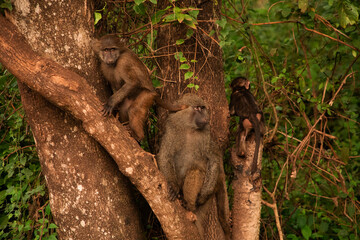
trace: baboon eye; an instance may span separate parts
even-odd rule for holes
[[[200,112],[204,110],[205,108],[205,106],[195,106],[193,107],[195,111],[199,111]]]
[[[105,48],[104,51],[107,52],[111,52],[116,50],[116,48]]]

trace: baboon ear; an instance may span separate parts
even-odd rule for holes
[[[120,43],[124,44],[122,45],[127,45],[128,44],[128,40],[130,39],[123,37],[121,38],[120,39]]]

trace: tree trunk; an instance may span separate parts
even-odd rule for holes
[[[157,61],[161,76],[164,81],[164,85],[162,96],[166,99],[175,100],[181,97],[184,93],[189,92],[195,93],[202,97],[206,103],[210,106],[210,122],[212,138],[219,146],[223,151],[228,143],[228,126],[229,122],[228,115],[228,103],[226,99],[222,59],[222,52],[218,42],[218,30],[217,25],[213,23],[220,18],[220,6],[218,1],[198,1],[198,5],[194,6],[194,1],[182,1],[175,4],[179,7],[186,8],[190,6],[200,9],[197,19],[199,23],[194,31],[193,36],[187,39],[186,34],[190,28],[183,23],[175,23],[159,29],[157,38],[158,48],[158,56]],[[212,239],[216,240],[225,239],[224,233],[220,225],[217,213],[215,198],[211,198],[208,203],[210,202],[211,206],[205,214],[206,218],[204,226],[204,239]],[[226,187],[224,178],[223,184],[220,189],[225,192],[225,211],[226,219],[229,220],[229,210]],[[182,52],[187,61],[183,62],[176,60],[174,56],[177,52]],[[169,1],[165,0],[161,0],[157,2],[160,9],[164,9],[169,5]],[[185,63],[190,64],[190,70],[180,70],[180,66]],[[185,80],[184,74],[189,71],[194,73],[192,78]],[[176,45],[176,40],[185,39],[184,43],[180,45]],[[188,84],[192,84],[200,86],[197,91],[195,87],[187,88]],[[221,173],[224,177],[223,165],[221,163]],[[212,31],[216,32],[211,36],[208,34]]]
[[[166,182],[163,176],[155,166],[153,155],[143,151],[134,139],[132,139],[122,124],[115,117],[104,117],[101,113],[102,103],[94,93],[93,89],[84,78],[52,61],[36,54],[17,31],[13,25],[0,16],[0,24],[3,28],[0,32],[0,62],[21,81],[33,90],[37,91],[46,99],[72,114],[76,119],[81,120],[84,130],[106,149],[106,150],[115,161],[120,170],[137,188],[145,198],[158,218],[166,235],[170,239],[200,239],[195,225],[186,219],[186,213],[179,203],[169,201]],[[84,190],[83,186],[76,185],[76,189],[80,194]],[[105,210],[95,206],[100,211]]]
[[[234,194],[233,199],[232,218],[233,222],[232,231],[232,239],[236,240],[240,239],[255,240],[259,239],[261,209],[261,177],[256,174],[260,179],[252,179],[249,175],[254,156],[255,146],[255,141],[247,141],[246,146],[246,154],[245,158],[241,158],[237,157],[235,147],[232,148],[231,155],[231,160],[234,167],[234,179],[232,182],[232,186]],[[258,162],[258,169],[261,169],[261,164],[263,148],[263,144],[260,144]]]
[[[76,120],[69,114],[54,106],[37,93],[32,91],[23,84],[18,82],[25,111],[34,136],[43,172],[49,191],[50,204],[60,239],[142,239],[142,230],[139,219],[139,214],[133,200],[129,181],[118,171],[115,163],[101,146],[84,131],[80,121]],[[93,7],[88,2],[74,1],[14,1],[15,8],[9,17],[23,34],[33,49],[57,62],[67,68],[75,71],[86,78],[93,87],[93,91],[104,100],[106,96],[103,83],[99,76],[95,59],[89,46],[89,39],[93,31]]]
[[[198,25],[192,37],[187,40],[186,33],[189,28],[184,24],[171,24],[165,27],[159,28],[157,41],[159,50],[158,55],[167,57],[158,57],[159,68],[164,84],[162,95],[166,98],[173,100],[177,99],[186,92],[195,92],[205,100],[210,105],[211,111],[211,128],[214,139],[223,150],[227,146],[229,133],[228,129],[229,123],[229,119],[228,102],[226,98],[223,69],[222,50],[218,44],[218,27],[214,22],[220,18],[220,2],[208,1],[198,1],[205,3],[200,3],[197,8],[202,9],[198,16]],[[175,59],[174,54],[177,52],[182,52],[188,61],[186,62],[192,67],[188,70],[179,70],[180,65],[185,63]],[[198,79],[192,78],[184,80],[184,74],[188,71],[192,71]],[[165,0],[160,0],[158,4],[161,9],[167,6],[169,1]],[[181,5],[184,7],[192,6],[189,1],[181,1]],[[192,83],[199,86],[198,91],[193,88],[188,88],[187,85]],[[183,44],[178,46],[174,43],[180,39],[186,39]],[[211,36],[208,34],[212,31],[216,32]],[[191,60],[196,60],[196,63],[190,63]]]

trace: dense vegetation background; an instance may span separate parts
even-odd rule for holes
[[[261,239],[278,239],[280,229],[275,223],[277,217],[281,224],[281,230],[288,239],[359,239],[360,189],[360,147],[359,108],[360,104],[359,61],[360,48],[359,1],[331,0],[315,1],[309,0],[263,1],[234,0],[222,2],[222,19],[214,19],[221,29],[221,41],[217,43],[222,46],[226,87],[234,77],[241,75],[248,77],[252,83],[252,90],[264,112],[267,126],[262,169],[264,203],[261,218]],[[0,168],[0,239],[56,239],[56,226],[52,221],[45,182],[42,176],[31,131],[27,125],[15,78],[1,67],[0,84],[0,157],[2,161]],[[156,9],[156,1],[136,1],[124,4],[111,2],[97,4],[95,15],[97,34],[101,35],[107,32],[123,33],[128,39],[132,49],[138,53],[151,69],[156,59],[156,28],[163,24],[176,24],[183,21],[190,27],[188,38],[192,37],[192,31],[202,31],[196,25],[197,10],[193,8],[183,9],[176,8]],[[152,149],[155,128],[150,126],[148,142],[144,144],[147,149]],[[227,162],[228,153],[225,160],[229,189],[229,195],[231,199],[231,168]],[[175,56],[186,70],[190,63],[180,53]],[[194,74],[190,71],[185,74],[185,79],[189,79],[189,88],[198,88],[190,82]],[[0,1],[0,8],[12,8],[8,1]],[[154,85],[160,85],[154,72]],[[232,136],[235,131],[235,124],[231,124]],[[177,44],[182,44],[184,40],[178,39]],[[149,222],[149,229],[154,227]],[[231,90],[227,88],[228,96]]]

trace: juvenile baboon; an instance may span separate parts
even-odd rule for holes
[[[106,35],[99,39],[94,39],[91,44],[94,51],[99,57],[101,61],[101,70],[106,80],[110,83],[113,93],[104,106],[102,111],[104,116],[111,115],[115,107],[121,104],[118,108],[121,122],[129,121],[129,125],[137,140],[141,140],[144,136],[144,123],[147,117],[149,108],[153,105],[154,101],[162,107],[172,111],[182,110],[185,106],[177,106],[164,102],[155,91],[150,79],[149,74],[145,66],[137,56],[125,46],[123,42],[116,35]]]
[[[239,124],[239,131],[236,139],[237,149],[237,156],[244,156],[246,151],[246,139],[249,132],[253,128],[255,132],[255,147],[254,158],[251,167],[251,174],[254,174],[257,170],[257,162],[261,138],[264,133],[264,121],[262,112],[259,108],[253,95],[250,91],[250,81],[243,77],[238,77],[232,81],[231,85],[232,91],[230,105],[230,114],[233,115],[239,116],[240,119]]]
[[[167,180],[169,187],[169,196],[171,200],[175,200],[181,192],[187,209],[196,213],[197,208],[203,204],[214,194],[216,194],[219,219],[225,234],[228,234],[229,228],[227,220],[225,216],[224,204],[226,204],[223,200],[226,194],[220,186],[224,180],[224,174],[221,170],[220,166],[222,156],[220,151],[211,139],[210,135],[210,131],[208,107],[201,98],[193,94],[187,94],[177,101],[177,105],[183,105],[190,106],[185,109],[169,115],[165,125],[165,132],[161,140],[160,149],[157,159],[160,170],[164,175]]]

